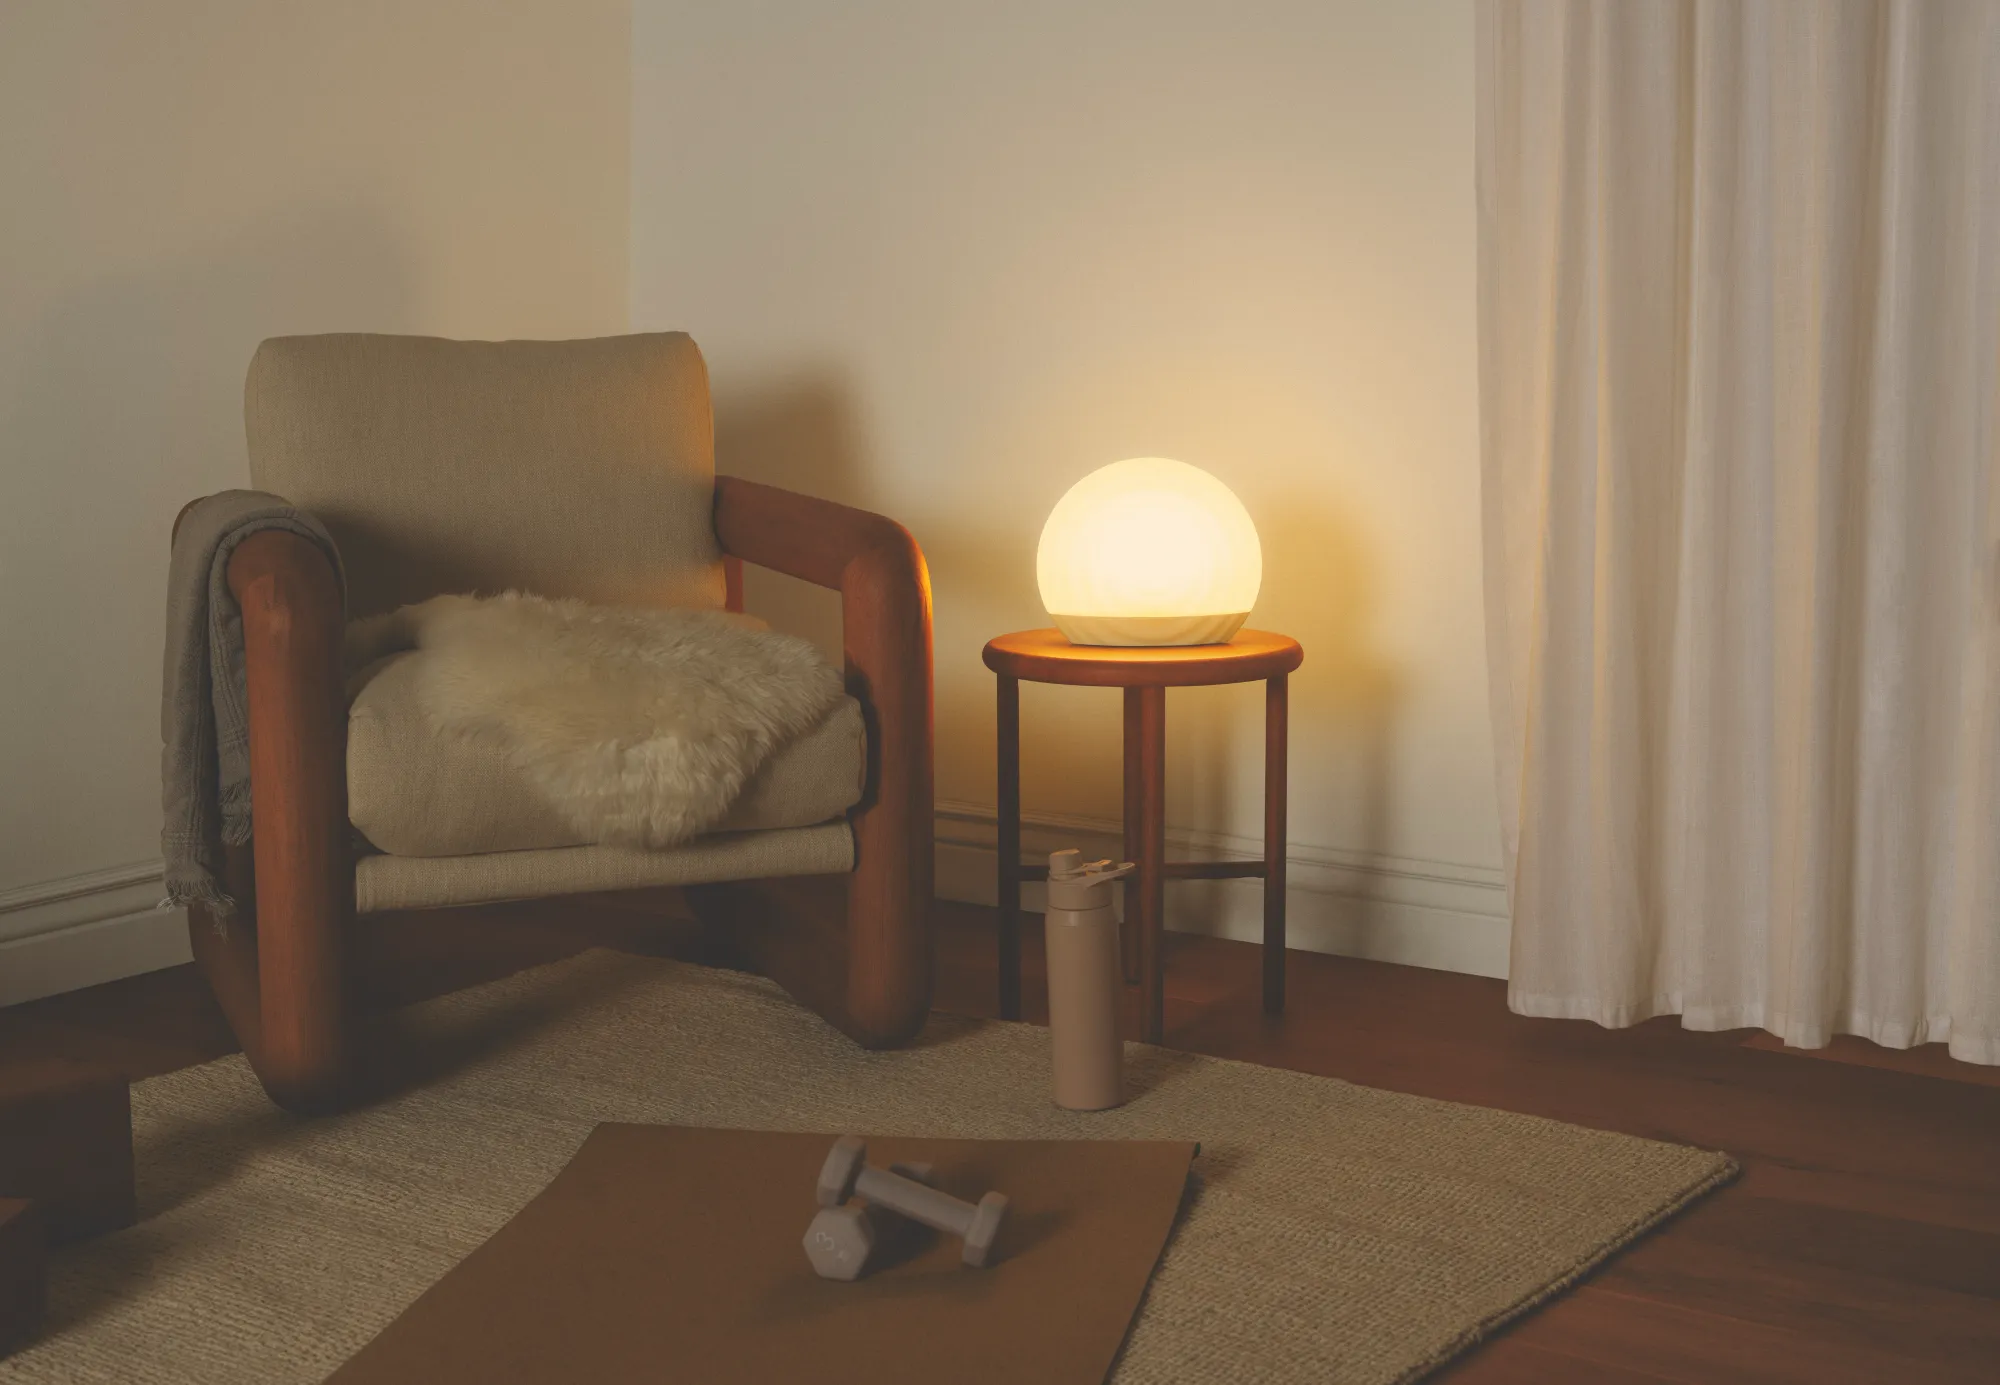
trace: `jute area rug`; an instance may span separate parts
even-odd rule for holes
[[[599,1121],[991,1138],[1171,1137],[1201,1142],[1192,1193],[1113,1378],[1119,1382],[1302,1382],[1377,1385],[1414,1379],[1544,1299],[1736,1171],[1728,1156],[1278,1070],[1130,1045],[1131,1102],[1113,1113],[1064,1113],[1049,1103],[1047,1031],[1026,1025],[936,1017],[916,1047],[865,1054],[761,979],[601,951],[413,1008],[401,1021],[428,1074],[400,1095],[341,1117],[303,1120],[276,1111],[236,1056],[139,1083],[133,1093],[141,1220],[129,1230],[60,1253],[54,1265],[50,1324],[37,1343],[0,1365],[0,1382],[317,1382],[542,1189]]]

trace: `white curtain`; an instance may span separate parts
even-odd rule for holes
[[[1894,1047],[1945,1039],[1959,1058],[2000,1063],[2000,5],[1990,0],[1529,3],[1488,0],[1478,14],[1480,360],[1489,655],[1513,921],[1510,1003],[1519,1012],[1621,1025],[1672,1012],[1694,1029],[1762,1026],[1802,1047],[1848,1031]]]

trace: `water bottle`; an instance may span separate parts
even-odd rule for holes
[[[1049,1005],[1055,1100],[1060,1107],[1078,1110],[1101,1110],[1122,1104],[1122,1046],[1117,1027],[1118,999],[1122,981],[1118,926],[1112,906],[1111,883],[1136,869],[1130,862],[1115,866],[1108,860],[1083,863],[1080,852],[1071,848],[1051,854],[1045,922]]]

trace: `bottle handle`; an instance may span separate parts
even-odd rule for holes
[[[1049,878],[1052,882],[1078,883],[1089,886],[1123,878],[1137,870],[1134,862],[1124,862],[1114,866],[1109,857],[1087,863],[1081,862],[1081,853],[1073,848],[1051,854]]]

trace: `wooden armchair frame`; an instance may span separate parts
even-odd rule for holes
[[[879,515],[736,478],[717,477],[713,515],[728,574],[729,608],[741,610],[741,563],[751,563],[841,592],[847,691],[863,705],[869,760],[864,797],[850,813],[857,863],[848,875],[693,885],[685,891],[700,919],[726,931],[753,965],[865,1047],[905,1043],[923,1025],[931,994],[930,910],[933,866],[933,749],[930,591],[923,554],[905,528]],[[253,844],[228,853],[225,886],[240,905],[236,916],[218,921],[197,905],[188,917],[193,951],[252,1066],[277,1104],[303,1111],[333,1109],[351,1098],[351,1017],[346,1000],[346,943],[354,913],[354,865],[347,809],[341,601],[335,574],[320,549],[298,535],[268,530],[246,539],[231,556],[227,580],[243,612],[253,803]]]

